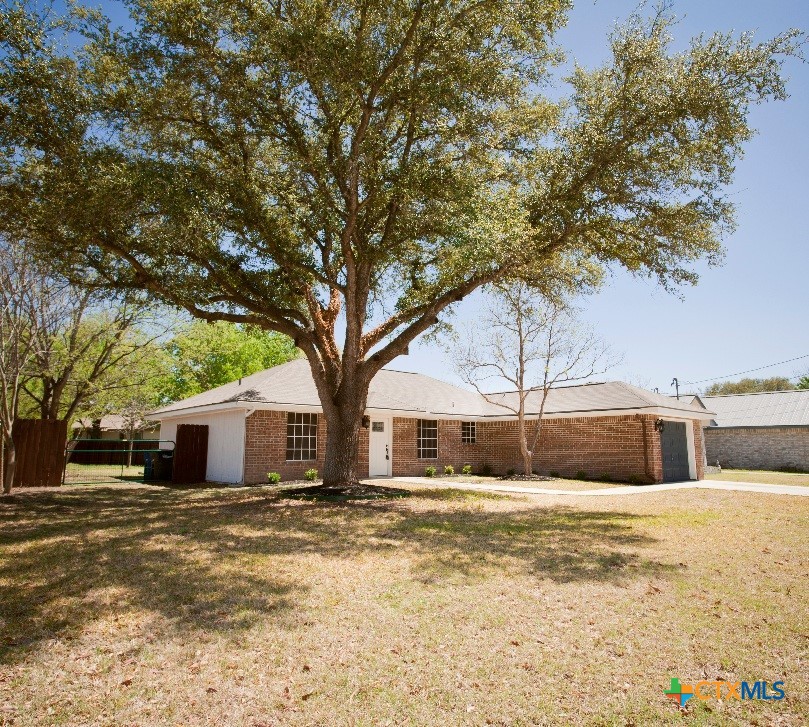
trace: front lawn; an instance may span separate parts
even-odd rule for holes
[[[790,473],[758,470],[724,469],[720,472],[715,474],[707,474],[706,479],[711,480],[768,484],[779,485],[809,486],[809,473]]]
[[[624,497],[566,498],[418,488],[410,498],[342,504],[285,500],[267,488],[180,490],[131,486],[70,488],[57,492],[23,492],[0,504],[0,725],[188,725],[518,725],[551,724],[635,725],[803,724],[809,713],[809,578],[809,503],[806,498],[723,491],[683,490]],[[688,684],[702,679],[785,681],[783,701],[690,701],[685,720],[662,692],[673,676]]]

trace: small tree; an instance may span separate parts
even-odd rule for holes
[[[561,300],[539,295],[523,282],[495,286],[490,296],[487,315],[483,323],[471,328],[461,343],[454,348],[455,367],[464,380],[475,388],[487,401],[517,416],[518,436],[524,474],[531,475],[533,457],[540,439],[547,398],[552,388],[560,384],[580,381],[605,371],[616,363],[607,346],[590,328],[577,321],[572,308]],[[482,390],[493,379],[504,380],[513,387],[513,392],[491,394]],[[532,428],[528,423],[529,416],[535,423]]]
[[[155,407],[154,400],[143,396],[136,396],[128,401],[121,409],[119,413],[122,420],[122,430],[124,438],[128,445],[127,456],[127,467],[132,466],[133,449],[136,435],[148,428],[154,423],[148,419],[148,412]]]
[[[809,389],[809,373],[805,374],[799,380],[796,387],[798,389]]]

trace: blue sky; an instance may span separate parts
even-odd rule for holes
[[[730,191],[737,206],[738,229],[726,242],[726,264],[718,268],[700,267],[701,279],[698,286],[681,289],[682,299],[665,292],[654,283],[617,272],[602,292],[582,302],[586,318],[623,358],[623,364],[600,378],[624,379],[668,393],[673,376],[685,383],[720,376],[809,354],[809,235],[806,214],[809,198],[809,66],[796,61],[787,63],[791,99],[754,108],[751,124],[760,131],[748,146]],[[761,40],[793,26],[809,30],[809,3],[805,0],[770,0],[766,3],[731,0],[677,0],[671,10],[681,21],[673,30],[679,46],[701,32],[754,30]],[[607,59],[607,36],[614,23],[629,16],[638,2],[616,0],[577,3],[559,40],[572,58],[589,67]],[[431,346],[416,344],[408,356],[397,359],[390,367],[440,376],[457,383],[441,353]],[[809,357],[802,360],[764,370],[752,376],[792,375],[809,371]],[[479,311],[479,297],[472,297],[458,311],[458,320],[474,320]]]

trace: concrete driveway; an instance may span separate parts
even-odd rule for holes
[[[809,487],[801,486],[775,485],[756,483],[711,481],[707,480],[637,486],[625,486],[588,490],[564,490],[535,487],[516,487],[503,484],[488,484],[453,482],[423,477],[394,477],[395,480],[414,484],[436,486],[457,489],[526,494],[577,496],[605,496],[628,495],[683,489],[707,489],[765,493],[779,495],[809,496]]]

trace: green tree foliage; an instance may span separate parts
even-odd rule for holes
[[[162,385],[161,398],[165,401],[176,401],[299,357],[300,353],[288,337],[251,326],[241,326],[223,322],[208,324],[201,320],[192,323],[169,342],[166,348],[170,358],[170,372]]]
[[[796,386],[797,389],[809,389],[809,374],[808,374],[801,377],[798,382]]]
[[[307,356],[328,424],[324,481],[330,485],[354,479],[361,419],[372,377],[478,286],[515,277],[541,288],[580,281],[582,266],[617,264],[670,285],[695,281],[693,261],[721,259],[720,237],[733,226],[733,208],[724,193],[744,144],[753,133],[747,121],[751,104],[786,97],[780,60],[796,51],[797,32],[756,44],[751,35],[699,37],[684,51],[674,51],[668,17],[634,18],[611,36],[611,61],[593,70],[578,67],[548,93],[561,54],[553,35],[566,22],[567,0],[335,0],[188,0],[128,0],[132,29],[113,32],[97,15],[77,10],[72,23],[89,41],[73,54],[55,41],[63,26],[14,6],[3,16],[2,106],[7,138],[2,140],[14,198],[25,199],[31,239],[62,265],[92,267],[118,289],[145,289],[203,319],[250,324],[288,335]]]
[[[789,378],[779,376],[764,379],[750,378],[744,378],[739,381],[715,383],[705,389],[705,395],[711,396],[778,391],[793,390],[801,386],[796,387]]]
[[[64,419],[71,423],[78,417],[99,417],[115,411],[132,397],[156,403],[155,385],[166,370],[166,358],[161,344],[171,326],[172,318],[165,307],[156,305],[141,295],[113,296],[108,292],[91,287],[78,288],[62,280],[46,276],[40,278],[36,305],[32,313],[38,319],[33,331],[35,355],[27,371],[21,408],[23,415],[43,419]]]

